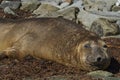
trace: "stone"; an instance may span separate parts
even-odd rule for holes
[[[59,4],[63,2],[63,0],[38,0],[42,3],[54,3],[58,5]]]
[[[80,9],[83,9],[83,4],[82,6],[83,2],[80,0],[78,1],[77,1],[70,5],[64,8],[59,10],[59,11],[63,11],[68,9],[72,7],[76,7]]]
[[[61,0],[63,1],[60,5],[60,7],[61,9],[66,7],[73,3],[73,0]]]
[[[117,6],[119,6],[120,4],[120,0],[119,0],[114,4]]]
[[[114,75],[111,73],[106,71],[98,70],[96,71],[94,71],[87,73],[87,75],[92,76],[99,76],[108,77],[112,77]]]
[[[119,27],[120,29],[120,20],[117,20],[116,23]]]
[[[120,80],[120,78],[114,77],[106,77],[103,79],[108,80]]]
[[[113,11],[117,12],[120,11],[120,6],[113,6],[112,8],[112,12]]]
[[[88,30],[89,30],[91,25],[93,22],[94,21],[100,17],[99,15],[92,14],[84,10],[80,10],[80,11],[77,16],[77,22],[81,22],[84,26],[85,24],[84,28]]]
[[[100,37],[103,36],[108,36],[115,35],[119,33],[119,26],[114,23],[113,23],[106,19],[102,18],[95,20],[92,24],[90,30],[90,31],[94,32],[100,36]]]
[[[59,8],[54,6],[50,4],[41,4],[34,12],[33,10],[33,14],[43,16],[47,14],[49,14],[55,12],[59,10]]]
[[[57,7],[61,9],[66,7],[70,5],[71,3],[72,5],[73,0],[40,0],[41,3],[46,4],[50,4]]]
[[[100,2],[97,2],[91,5],[85,5],[85,9],[88,10],[95,10],[98,11],[96,10],[105,11],[107,10],[106,5],[106,3],[102,1],[98,1]]]
[[[18,15],[12,10],[8,7],[5,7],[4,10],[5,15],[6,14],[10,14],[16,16]]]
[[[62,16],[67,19],[71,20],[75,20],[77,15],[79,11],[79,8],[75,7],[70,7],[70,8],[59,11],[57,12],[61,15],[59,16]]]
[[[109,0],[111,1],[107,0],[83,0],[83,3],[85,7],[85,9],[97,10],[106,11],[110,11],[112,6],[118,1],[116,0]]]
[[[22,2],[18,1],[11,1],[3,0],[0,5],[1,8],[5,8],[8,7],[14,10],[19,8],[20,7],[20,3]]]
[[[115,20],[119,20],[120,18],[120,13],[111,11],[88,11],[88,10],[86,11],[92,14],[98,15],[99,16],[104,16],[102,17]]]
[[[74,20],[75,22],[76,16],[77,12],[78,14],[79,9],[75,7],[71,7],[71,8],[63,10],[60,10],[59,12],[59,10],[55,12],[47,13],[48,14],[37,16],[40,17],[57,17],[61,16],[62,17],[70,20]]]
[[[78,14],[77,17],[77,22],[81,22],[84,26],[85,24],[85,28],[88,30],[89,30],[92,23],[96,20],[100,18],[103,18],[111,20],[119,20],[120,18],[120,14],[115,12],[105,11],[107,12],[97,11],[89,11],[82,9],[81,9]],[[87,16],[87,17],[86,18],[86,16]]]
[[[109,38],[120,38],[120,34],[116,35],[110,36],[105,36],[101,37],[102,39]]]
[[[40,5],[40,1],[38,0],[21,0],[21,4],[22,6],[20,8],[21,10],[28,11],[32,12],[33,11]]]
[[[58,7],[61,9],[66,7],[70,5],[70,3],[69,2],[65,2],[63,3]]]

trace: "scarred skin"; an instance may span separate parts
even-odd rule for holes
[[[110,56],[108,52],[107,54],[107,49],[105,43],[95,34],[86,30],[82,27],[84,25],[77,24],[71,21],[61,18],[41,18],[37,19],[14,20],[10,20],[0,19],[0,53],[1,59],[3,55],[16,58],[21,59],[28,55],[30,55],[38,59],[43,58],[49,60],[55,61],[64,65],[74,67],[80,68],[80,69],[89,71],[94,70],[100,69],[104,69],[108,67],[110,63]]]

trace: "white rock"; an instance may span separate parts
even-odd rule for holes
[[[116,0],[83,0],[85,8],[87,9],[91,9],[105,11],[110,11],[111,7],[118,1]]]
[[[93,22],[94,21],[98,19],[99,18],[105,18],[111,20],[109,19],[114,20],[119,20],[120,18],[120,14],[115,12],[109,12],[105,11],[107,12],[97,11],[90,11],[80,10],[80,11],[77,17],[79,19],[77,20],[81,22],[86,26],[88,27],[85,27],[89,30],[90,27]]]
[[[63,3],[58,7],[61,9],[66,7],[70,5],[70,3],[69,2],[65,2]]]
[[[82,1],[80,0],[81,1],[77,1],[73,3],[73,4],[69,6],[59,10],[58,12],[61,12],[73,7],[80,8],[78,9],[83,9]]]
[[[120,0],[119,0],[116,2],[116,6],[119,6],[120,4]]]

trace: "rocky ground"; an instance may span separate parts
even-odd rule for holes
[[[108,53],[112,54],[112,59],[111,64],[108,69],[104,70],[107,72],[110,72],[106,75],[113,74],[110,76],[106,76],[108,77],[102,76],[93,76],[85,75],[89,73],[90,72],[83,71],[73,68],[64,66],[60,64],[51,61],[43,60],[44,59],[39,60],[35,59],[30,56],[29,56],[24,59],[20,61],[16,59],[6,58],[2,60],[0,60],[0,80],[120,80],[120,40],[119,31],[120,33],[119,25],[120,27],[119,20],[120,16],[119,16],[117,11],[119,11],[120,10],[119,6],[116,6],[115,3],[118,0],[112,0],[107,3],[105,2],[108,1],[99,0],[93,1],[95,0],[83,0],[84,6],[84,7],[87,11],[81,9],[83,6],[81,3],[82,0],[63,0],[65,2],[61,2],[62,0],[52,0],[55,2],[51,2],[51,0],[39,0],[41,3],[36,2],[39,1],[37,0],[33,0],[34,4],[33,5],[32,0],[13,0],[9,0],[7,2],[3,2],[7,0],[4,0],[0,0],[1,3],[0,8],[0,18],[20,19],[21,18],[28,18],[35,17],[33,18],[44,17],[53,17],[62,16],[67,19],[75,21],[77,23],[82,22],[85,26],[85,28],[94,32],[97,32],[97,34],[103,37],[104,35],[104,39],[108,46]],[[26,1],[31,1],[30,4],[26,4]],[[103,5],[101,6],[99,5],[105,3],[108,5]],[[50,4],[43,4],[47,2],[47,3],[50,2]],[[14,1],[17,1],[17,3],[13,3],[13,2]],[[102,11],[99,14],[98,11]],[[102,75],[105,75],[104,71]],[[75,4],[76,1],[80,1],[76,3]],[[107,37],[107,36],[111,36],[112,37]],[[12,5],[14,4],[15,6]],[[95,13],[92,12],[94,11]],[[103,12],[106,11],[105,13]]]

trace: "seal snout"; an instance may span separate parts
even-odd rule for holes
[[[95,69],[104,69],[108,67],[110,59],[109,61],[109,58],[101,56],[102,55],[99,55],[94,57],[89,56],[87,59],[87,63],[88,62],[90,66],[95,67]]]
[[[87,60],[91,65],[95,65],[100,64],[98,65],[103,64],[105,63],[107,59],[104,57],[99,55],[95,57],[89,56],[87,59]]]
[[[103,58],[100,56],[96,57],[96,58],[94,62],[99,63],[103,61]]]
[[[106,54],[105,56],[106,52],[103,52],[105,51],[100,48],[101,47],[94,46],[96,47],[92,47],[91,54],[89,56],[88,54],[87,61],[90,63],[102,64],[104,61],[105,63],[105,61],[107,58]]]

